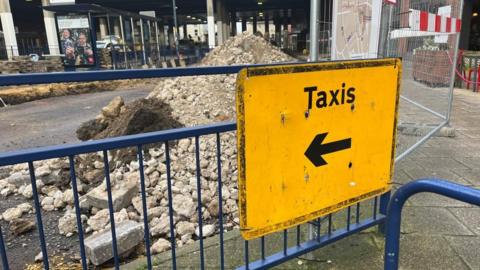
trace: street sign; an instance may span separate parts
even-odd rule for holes
[[[381,59],[377,60],[366,60],[258,67],[244,69],[238,74],[237,85],[238,150],[240,225],[244,239],[251,239],[300,224],[384,193],[390,189],[394,160],[396,122],[401,64],[400,59]]]

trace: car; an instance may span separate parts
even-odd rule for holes
[[[97,49],[111,49],[113,45],[114,46],[117,45],[122,45],[124,44],[123,40],[119,37],[114,35],[108,35],[101,38],[103,39],[97,40],[96,45]]]

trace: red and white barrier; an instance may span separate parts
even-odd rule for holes
[[[429,32],[444,33],[457,33],[461,31],[461,20],[459,19],[429,13],[425,11],[415,10],[411,9],[410,11],[409,22],[410,30]]]

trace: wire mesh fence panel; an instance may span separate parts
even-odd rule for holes
[[[462,0],[399,0],[396,5],[384,4],[382,11],[381,36],[379,44],[379,56],[402,58],[402,65],[401,98],[399,114],[397,151],[397,157],[403,157],[447,123],[450,113],[455,71],[458,53],[458,41],[460,33]]]

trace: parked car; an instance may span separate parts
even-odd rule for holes
[[[108,35],[99,40],[97,40],[96,45],[97,49],[111,49],[112,47],[113,46],[118,45],[122,45],[124,44],[123,40],[119,37],[114,35]]]

